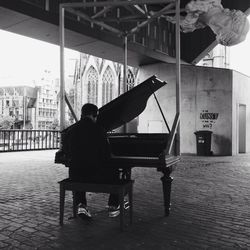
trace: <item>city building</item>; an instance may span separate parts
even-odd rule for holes
[[[20,86],[0,87],[0,116],[5,117],[9,116],[15,118],[14,122],[13,129],[51,129],[53,124],[58,118],[58,100],[59,84],[57,79],[57,82],[50,82],[48,83],[40,82],[40,84],[34,87],[26,86]]]
[[[250,77],[234,70],[218,68],[196,66],[190,65],[182,65],[181,78],[181,120],[180,125],[181,153],[196,154],[197,150],[197,145],[195,132],[200,131],[212,131],[211,151],[215,155],[233,155],[250,152],[250,111],[249,113],[250,101],[249,97],[250,89]],[[168,84],[156,92],[157,97],[168,122],[171,128],[176,112],[176,99],[175,92],[176,88],[175,75],[175,64],[158,63],[140,67],[139,79],[142,81],[155,73],[161,80],[165,80]],[[148,101],[146,109],[139,118],[138,132],[143,133],[167,133],[167,129],[164,122],[155,100],[152,96]]]
[[[214,67],[219,68],[230,68],[230,47],[225,46],[218,44],[215,48],[208,53],[197,65],[198,66]]]
[[[58,120],[59,110],[58,102],[59,96],[58,98],[59,90],[59,81],[57,78],[55,81],[43,82],[43,81],[39,83],[40,84],[36,86],[37,92],[37,100],[34,119],[34,127],[39,130],[56,128],[56,124]]]
[[[35,105],[37,97],[37,89],[32,87],[26,86],[17,86],[13,87],[0,87],[0,117],[6,117],[10,116],[15,118],[13,128],[16,129],[25,128],[29,129],[33,128],[33,120],[35,116]]]
[[[124,81],[123,76],[123,65],[118,63],[100,58],[85,54],[81,53],[80,58],[76,63],[76,67],[74,76],[73,85],[69,90],[69,98],[77,116],[79,119],[80,115],[81,106],[85,103],[89,102],[95,104],[100,107],[109,102],[118,96],[123,92]],[[128,90],[132,88],[139,83],[137,78],[138,72],[138,68],[128,67],[127,72],[126,86]]]
[[[45,70],[44,75],[41,79],[34,81],[34,87],[26,86],[0,87],[0,116],[9,116],[15,118],[13,128],[18,129],[36,129],[40,130],[55,129],[59,129],[59,123],[60,117],[59,113],[60,97],[60,83],[59,79],[53,79],[50,71]],[[109,102],[123,92],[123,65],[107,60],[81,53],[75,64],[75,71],[72,79],[66,78],[66,91],[68,99],[79,120],[81,108],[84,103],[90,102],[95,104],[100,107]],[[138,84],[137,79],[138,69],[128,66],[126,84],[127,90]],[[66,113],[66,127],[75,122],[74,119],[68,107],[66,106],[65,115]]]

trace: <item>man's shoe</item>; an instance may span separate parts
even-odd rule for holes
[[[77,214],[80,218],[85,219],[91,219],[92,217],[90,212],[83,204],[79,204],[78,207]]]
[[[120,205],[116,206],[108,206],[109,216],[110,217],[117,217],[120,213]],[[129,208],[130,206],[128,201],[124,199],[124,208],[125,210]]]
[[[128,201],[126,200],[124,200],[124,208],[125,210],[129,208],[130,206]]]
[[[109,217],[113,217],[111,218],[117,217],[120,213],[120,205],[116,206],[109,206],[109,210],[108,208],[109,213]]]

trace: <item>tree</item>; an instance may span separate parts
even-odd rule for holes
[[[58,119],[54,119],[51,125],[50,124],[50,129],[57,130],[61,129],[60,128],[59,121]]]
[[[11,116],[0,116],[0,129],[10,129],[12,128],[14,124],[15,118]]]
[[[60,124],[58,119],[54,119],[51,125],[50,124],[50,129],[55,130],[60,130]],[[65,128],[66,128],[72,124],[70,122],[66,120],[65,123]]]

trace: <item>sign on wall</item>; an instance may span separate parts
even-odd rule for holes
[[[202,110],[202,112],[200,114],[200,119],[202,124],[202,128],[205,129],[212,129],[214,124],[215,124],[217,119],[218,119],[219,113],[216,113],[210,112],[207,110]]]

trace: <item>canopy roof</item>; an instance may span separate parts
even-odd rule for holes
[[[175,24],[166,21],[168,16],[175,17],[175,0],[118,0],[114,1],[110,0],[61,1],[55,0],[14,0],[8,1],[0,0],[0,15],[1,19],[0,28],[57,44],[59,44],[58,26],[59,18],[59,4],[62,3],[65,8],[65,25],[66,29],[65,40],[65,46],[79,51],[119,62],[123,62],[123,50],[124,36],[128,37],[128,64],[135,66],[143,64],[153,63],[159,61],[174,62],[176,53],[175,46]],[[181,33],[181,56],[182,62],[191,63],[195,64],[197,62],[216,45],[215,36],[210,28],[208,27],[189,33]],[[250,6],[250,1],[242,0],[222,0],[223,8],[237,9],[247,13]],[[191,0],[180,0],[181,15],[185,15],[185,5]]]

